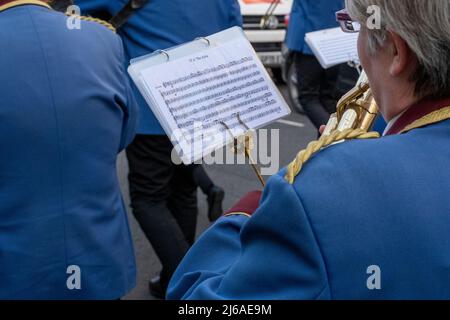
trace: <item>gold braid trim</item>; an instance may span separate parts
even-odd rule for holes
[[[401,131],[401,133],[405,133],[414,129],[422,127],[429,125],[449,119],[450,119],[450,106],[441,109],[433,112],[415,121],[411,124]]]
[[[368,139],[372,139],[379,138],[380,134],[376,132],[367,132],[361,129],[349,129],[342,131],[337,131],[327,136],[322,136],[319,140],[311,142],[307,147],[298,154],[296,158],[292,163],[288,165],[286,174],[285,178],[289,184],[293,184],[295,179],[299,174],[306,163],[316,154],[322,149],[342,140]]]
[[[0,12],[4,11],[8,9],[23,5],[37,5],[45,7],[51,9],[51,6],[45,2],[38,0],[18,0],[6,4],[2,6],[0,6]],[[74,17],[74,16],[80,19],[81,20],[93,22],[97,23],[104,26],[110,30],[116,33],[116,29],[109,23],[100,19],[89,17],[76,15],[66,14],[67,16]]]
[[[51,9],[51,7],[46,3],[42,1],[34,0],[17,0],[0,6],[0,12],[4,11],[8,9],[24,5],[37,5]]]
[[[337,131],[328,136],[323,136],[317,141],[311,142],[306,149],[301,151],[296,158],[287,168],[287,172],[285,179],[291,184],[293,184],[296,177],[301,171],[306,162],[307,162],[322,149],[342,140],[367,139],[373,139],[381,137],[377,132],[370,132],[368,133],[360,129],[355,130],[349,129],[341,132]],[[415,129],[450,119],[450,106],[444,108],[431,113],[415,121],[400,132],[405,133]]]
[[[106,27],[107,28],[113,32],[116,33],[116,29],[109,23],[103,20],[96,18],[84,16],[65,14],[72,17],[76,17],[84,21],[94,22]]]

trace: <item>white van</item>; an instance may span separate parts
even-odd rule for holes
[[[243,17],[243,28],[248,38],[254,47],[264,65],[272,69],[274,77],[278,80],[282,79],[281,73],[282,55],[282,47],[285,40],[289,17],[292,8],[293,0],[239,0]],[[275,10],[272,12],[268,11],[275,6]]]

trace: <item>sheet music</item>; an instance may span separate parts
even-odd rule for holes
[[[358,61],[357,43],[358,35],[357,33],[345,33],[339,28],[333,28],[310,33],[306,34],[305,40],[318,59],[322,67],[326,69],[337,65],[351,61]]]
[[[252,129],[266,125],[289,114],[290,110],[259,60],[247,39],[243,36],[223,44],[212,43],[205,50],[165,63],[149,67],[141,71],[141,80],[153,99],[152,109],[160,121],[165,121],[170,133],[177,132],[178,147],[180,154],[185,162],[192,162],[230,142],[231,135],[226,135],[231,131],[235,137],[248,131],[239,120]],[[209,139],[204,139],[207,134]]]

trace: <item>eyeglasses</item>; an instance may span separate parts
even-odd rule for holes
[[[340,26],[344,33],[358,33],[361,29],[361,25],[360,23],[353,20],[348,13],[349,12],[345,9],[336,12],[336,19]]]

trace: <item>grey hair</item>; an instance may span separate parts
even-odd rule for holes
[[[412,76],[411,81],[415,82],[415,94],[420,98],[428,97],[437,98],[450,97],[450,0],[346,0],[346,6],[351,17],[366,26],[370,16],[367,9],[372,6],[377,6],[380,10],[380,29],[372,29],[369,33],[369,51],[373,54],[385,45],[388,38],[388,30],[397,33],[408,45],[418,58],[418,67]]]

